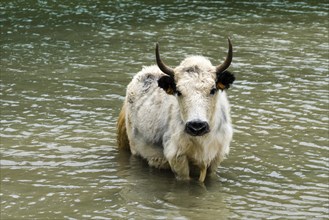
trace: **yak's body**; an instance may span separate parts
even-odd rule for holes
[[[186,59],[175,69],[174,86],[168,87],[160,85],[161,78],[167,77],[157,66],[144,67],[132,80],[127,88],[126,98],[118,122],[118,142],[121,147],[130,147],[132,154],[139,155],[147,160],[150,166],[161,168],[171,168],[176,174],[178,178],[189,179],[190,166],[194,165],[200,169],[200,181],[204,181],[207,170],[215,170],[219,164],[229,152],[229,145],[232,138],[232,130],[228,102],[225,90],[217,89],[215,93],[210,91],[216,86],[216,70],[206,58],[199,56],[194,56]],[[190,122],[198,125],[196,132],[193,127],[187,126]]]

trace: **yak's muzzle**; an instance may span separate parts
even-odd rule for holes
[[[210,131],[208,123],[203,121],[190,121],[192,122],[187,122],[185,128],[185,132],[193,136],[201,136],[209,132]]]

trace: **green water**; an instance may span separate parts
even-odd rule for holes
[[[328,26],[328,13],[329,5],[327,1],[158,1],[0,1],[1,53],[0,81],[1,91],[1,219],[282,219],[329,219],[329,88],[328,65],[329,53]],[[162,58],[170,65],[175,66],[188,55],[197,54],[207,56],[215,64],[221,63],[226,55],[228,35],[232,40],[235,55],[230,69],[238,78],[228,93],[231,104],[233,125],[235,131],[229,157],[221,165],[215,177],[207,180],[204,186],[194,182],[188,183],[177,182],[172,174],[149,168],[138,158],[118,153],[116,146],[116,121],[125,93],[125,89],[132,77],[142,66],[155,64],[154,47],[156,42],[160,42]]]

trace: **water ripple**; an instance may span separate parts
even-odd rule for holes
[[[328,158],[328,96],[328,29],[326,19],[328,15],[328,5],[327,1],[307,2],[196,1],[152,2],[132,1],[104,2],[98,0],[91,2],[49,2],[45,1],[27,2],[11,1],[1,5],[1,77],[0,81],[1,107],[0,133],[1,143],[1,218],[18,218],[99,219],[103,218],[202,219],[212,218],[233,219],[327,219],[329,214],[328,179],[329,175]],[[210,58],[215,65],[225,57],[227,35],[233,40],[235,58],[230,69],[238,77],[232,88],[228,90],[235,133],[229,158],[223,162],[216,175],[203,186],[197,183],[182,183],[175,181],[173,173],[149,169],[141,159],[118,153],[116,149],[116,121],[125,93],[125,89],[132,76],[144,65],[154,64],[154,42],[160,42],[163,47],[162,55],[170,66],[177,65],[186,55],[201,54]]]

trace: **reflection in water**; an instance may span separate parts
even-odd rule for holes
[[[138,218],[157,219],[265,219],[269,218],[296,219],[323,219],[329,216],[328,111],[328,7],[327,1],[307,2],[248,2],[212,1],[174,2],[125,1],[104,3],[99,1],[85,2],[10,1],[1,3],[1,80],[1,219],[39,219],[50,218],[67,219]],[[168,64],[174,66],[188,54],[201,54],[210,58],[215,65],[225,57],[227,35],[231,37],[235,49],[232,70],[238,79],[228,94],[232,108],[232,115],[235,133],[229,158],[225,160],[215,176],[207,180],[205,184],[177,182],[172,173],[159,171],[145,166],[145,162],[139,158],[119,153],[116,147],[115,124],[125,93],[125,88],[134,73],[138,72],[142,66],[154,64],[154,43],[158,41],[164,46],[163,54]]]
[[[178,216],[183,216],[187,218],[207,218],[213,216],[221,215],[224,217],[228,216],[228,210],[225,204],[223,193],[217,190],[221,187],[221,184],[214,179],[208,179],[205,185],[195,181],[189,183],[179,182],[176,181],[173,174],[168,171],[160,171],[156,169],[148,167],[146,163],[139,158],[131,156],[129,160],[130,166],[129,171],[129,175],[126,177],[128,182],[133,184],[133,188],[132,186],[123,187],[123,188],[119,195],[127,202],[126,208],[128,212],[135,213],[135,217],[146,218],[152,218],[155,216],[165,216],[168,218],[174,218]],[[149,210],[149,212],[145,212],[144,209]],[[169,212],[168,213],[168,209],[173,211]]]

